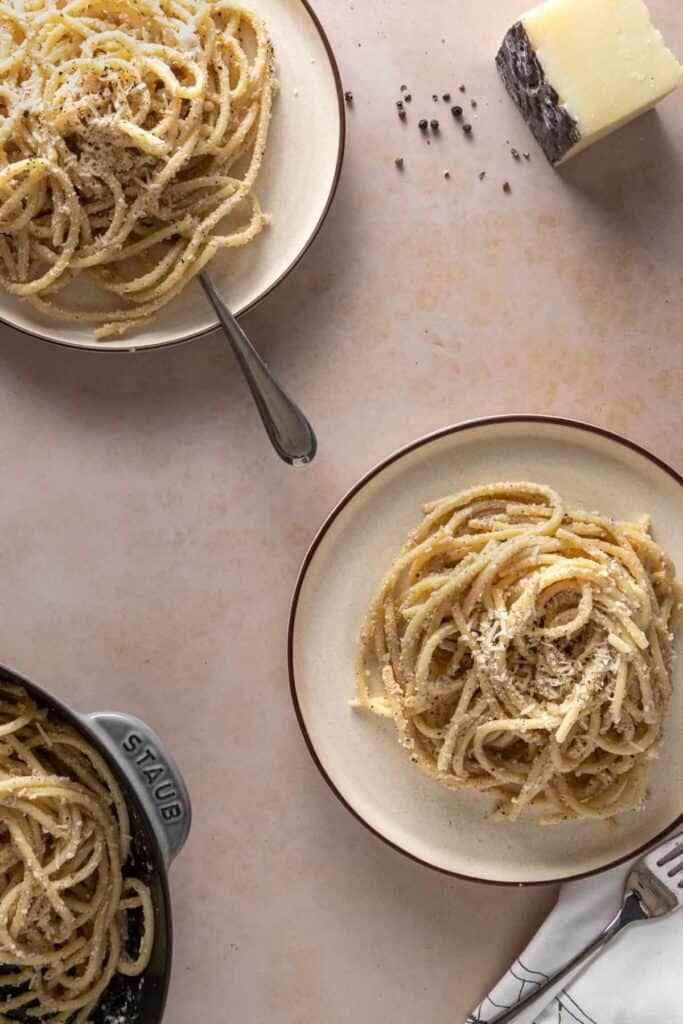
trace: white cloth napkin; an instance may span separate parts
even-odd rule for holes
[[[553,997],[541,1012],[530,1010],[520,1015],[520,1024],[653,1024],[683,1024],[683,910],[666,918],[630,925],[563,990]],[[587,880],[564,884],[557,904],[531,942],[490,994],[468,1019],[467,1024],[485,1024],[504,1007],[511,1007],[541,984],[556,969],[565,963],[599,933],[618,911],[631,862]]]

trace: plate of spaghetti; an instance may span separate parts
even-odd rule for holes
[[[315,236],[329,208],[340,173],[344,135],[343,99],[338,71],[325,33],[305,0],[254,0],[254,7],[215,0],[0,0],[0,319],[40,338],[80,347],[130,350],[179,342],[212,330],[217,324],[196,279],[206,264],[229,307],[238,314],[252,307],[292,269]]]
[[[683,812],[683,755],[676,734],[683,711],[683,681],[675,653],[682,597],[676,566],[683,566],[682,477],[654,456],[626,440],[592,426],[540,417],[504,417],[463,424],[415,442],[372,470],[337,506],[315,539],[299,577],[290,618],[289,659],[293,700],[309,749],[332,789],[361,821],[401,852],[447,873],[499,883],[543,883],[590,874],[629,857],[678,822]]]

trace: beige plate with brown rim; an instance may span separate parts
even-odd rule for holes
[[[415,442],[372,470],[340,503],[320,531],[306,559],[295,591],[290,624],[290,671],[293,697],[303,732],[320,770],[342,801],[368,827],[403,853],[445,872],[497,883],[549,882],[595,872],[629,856],[670,827],[683,814],[683,746],[678,735],[683,717],[683,658],[675,666],[674,696],[660,759],[653,763],[646,810],[623,817],[616,826],[588,821],[543,828],[532,820],[497,825],[486,819],[490,804],[484,795],[448,791],[416,769],[397,742],[392,723],[350,709],[357,641],[365,612],[384,572],[420,518],[422,502],[478,484],[503,480],[528,480],[550,484],[574,504],[626,520],[646,511],[652,515],[656,537],[683,571],[683,480],[673,469],[624,439],[583,424],[533,417],[505,417],[463,424]]]
[[[263,207],[272,217],[272,225],[245,248],[219,253],[208,268],[229,308],[238,315],[253,306],[290,272],[312,242],[330,206],[338,182],[344,146],[344,107],[339,73],[326,35],[306,0],[253,0],[253,9],[264,19],[273,40],[280,91],[275,101],[269,141],[256,189]],[[81,348],[93,348],[99,351],[129,351],[159,347],[205,334],[217,326],[217,320],[196,279],[149,324],[121,339],[103,343],[94,340],[91,329],[47,318],[28,304],[0,290],[0,320],[42,339]],[[81,304],[88,307],[98,294],[85,277],[75,283]]]

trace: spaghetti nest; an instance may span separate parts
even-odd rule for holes
[[[39,1020],[49,1024],[84,1024],[115,973],[137,976],[146,968],[151,955],[153,939],[153,910],[149,889],[137,878],[122,878],[122,866],[129,855],[129,819],[123,795],[102,757],[73,729],[51,721],[20,688],[4,685],[0,691],[0,968],[0,1021]],[[131,912],[143,917],[142,937],[135,960],[128,959],[121,945]]]
[[[272,48],[264,25],[254,14],[225,0],[14,0],[0,0],[0,280],[11,293],[25,298],[49,316],[93,326],[95,335],[105,340],[141,325],[174,297],[220,249],[246,245],[267,223],[253,190],[266,145],[275,83]],[[72,309],[54,297],[82,271],[112,297],[101,310]]]
[[[503,483],[475,488],[425,505],[425,517],[384,579],[362,630],[356,705],[394,719],[400,740],[418,765],[449,787],[486,790],[498,798],[494,818],[515,819],[528,804],[540,807],[544,824],[578,818],[606,818],[643,805],[648,761],[656,755],[662,731],[662,719],[671,691],[671,641],[681,593],[671,560],[651,538],[648,517],[619,525],[603,516],[572,509],[551,488],[528,483]]]

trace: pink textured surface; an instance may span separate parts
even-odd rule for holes
[[[176,925],[175,969],[166,1023],[227,1019],[252,1024],[409,1024],[416,1016],[458,1022],[523,944],[554,898],[551,890],[496,890],[448,880],[403,859],[362,830],[331,796],[310,762],[290,709],[285,654],[288,601],[298,566],[317,525],[343,491],[379,458],[417,435],[463,418],[509,411],[545,412],[587,419],[626,433],[682,469],[680,418],[683,236],[683,93],[557,173],[548,168],[497,80],[491,58],[520,5],[513,0],[319,2],[318,7],[353,95],[345,173],[329,222],[298,271],[245,322],[249,332],[317,425],[321,453],[311,469],[293,472],[272,456],[241,381],[219,336],[168,352],[131,356],[86,355],[49,347],[3,329],[0,348],[1,567],[0,658],[85,710],[119,708],[142,716],[164,737],[185,772],[194,800],[194,833],[172,872]],[[652,0],[652,11],[671,46],[683,55],[683,8],[672,0]],[[431,95],[449,90],[458,101],[478,101],[470,144]],[[442,136],[428,148],[415,125],[420,116],[441,118]],[[406,125],[399,123],[394,105],[402,82],[413,92]],[[505,140],[532,158],[515,163]]]

